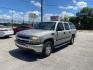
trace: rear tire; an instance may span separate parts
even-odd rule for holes
[[[69,44],[72,45],[74,44],[74,37],[72,37]]]
[[[42,56],[47,57],[51,54],[53,49],[52,46],[53,46],[51,41],[48,41],[44,43],[43,51],[42,52]]]

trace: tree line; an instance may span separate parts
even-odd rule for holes
[[[70,17],[69,21],[75,24],[76,28],[82,30],[93,30],[93,8],[86,7],[82,9],[81,8],[80,12],[76,13],[76,16],[72,17]]]

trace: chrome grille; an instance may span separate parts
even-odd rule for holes
[[[17,43],[22,45],[29,44],[31,43],[29,41],[17,39],[16,41]]]

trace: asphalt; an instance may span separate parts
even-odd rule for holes
[[[29,52],[23,51],[19,49],[16,47],[14,42],[15,36],[12,36],[8,38],[1,38],[0,41],[0,70],[93,70],[93,32],[91,31],[92,32],[86,31],[80,31],[82,32],[77,32],[77,36],[75,40],[75,43],[72,45],[67,45],[63,46],[60,48],[55,50],[49,57],[45,58],[43,58],[40,56],[31,52]]]

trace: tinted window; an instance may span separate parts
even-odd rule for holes
[[[71,29],[76,29],[74,24],[73,23],[69,23]]]
[[[41,22],[34,25],[34,29],[38,29],[49,30],[54,30],[55,28],[55,24],[57,23],[53,22],[43,22],[41,23]]]
[[[66,30],[69,30],[69,26],[68,23],[64,23],[64,26]]]
[[[58,23],[57,27],[57,31],[61,31],[65,29],[64,28],[62,23]]]

